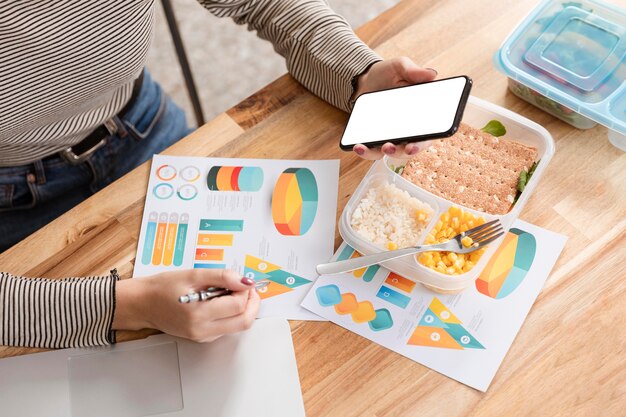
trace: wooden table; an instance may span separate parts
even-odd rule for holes
[[[491,57],[514,26],[534,7],[535,1],[431,1],[406,0],[359,29],[358,34],[384,57],[407,55],[420,64],[438,69],[440,78],[467,73],[474,81],[473,94],[522,114],[547,128],[555,139],[557,151],[521,218],[537,225],[570,236],[567,245],[487,393],[481,393],[441,375],[331,323],[291,322],[306,410],[309,416],[464,415],[496,416],[509,415],[571,415],[590,416],[623,415],[626,404],[626,296],[626,154],[609,145],[606,127],[580,131],[529,105],[507,91],[506,77],[495,70]],[[288,76],[284,76],[205,125],[164,153],[172,155],[300,159],[342,159],[337,215],[371,163],[339,150],[338,141],[348,115],[318,100]],[[131,277],[149,172],[147,163],[0,256],[1,269],[22,275],[56,277],[104,274],[115,265],[124,277]],[[33,349],[0,348],[0,357],[31,353]],[[121,341],[145,336],[149,331],[121,333]]]

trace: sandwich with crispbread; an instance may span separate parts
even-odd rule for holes
[[[453,202],[475,210],[491,214],[500,215],[508,213],[515,202],[517,196],[523,189],[523,183],[520,187],[520,179],[532,176],[538,155],[537,149],[517,142],[499,137],[462,123],[454,136],[434,141],[426,150],[418,153],[406,163],[401,175],[414,184],[434,194]]]

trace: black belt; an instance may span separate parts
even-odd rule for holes
[[[99,126],[86,137],[78,143],[66,149],[59,152],[62,157],[72,164],[78,164],[82,162],[100,148],[106,144],[108,137],[118,132],[118,125],[113,119],[109,119]],[[144,73],[143,69],[138,78],[135,80],[131,96],[129,100],[117,115],[119,116],[125,115],[134,103],[138,96],[143,82]]]

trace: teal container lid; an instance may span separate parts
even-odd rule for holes
[[[626,135],[626,10],[597,0],[570,1],[545,0],[537,6],[507,38],[494,57],[495,65],[509,77],[555,101],[611,129]]]

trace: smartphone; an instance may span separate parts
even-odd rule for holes
[[[464,75],[413,85],[366,93],[358,96],[340,142],[341,150],[351,150],[355,144],[363,144],[369,147],[378,147],[387,142],[399,144],[452,136],[458,129],[472,85],[472,80]]]

